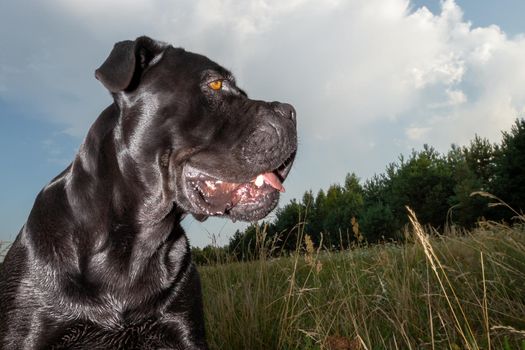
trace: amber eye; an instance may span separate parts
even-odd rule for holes
[[[211,89],[216,91],[221,89],[222,87],[222,80],[215,80],[217,81],[210,82],[208,85]]]

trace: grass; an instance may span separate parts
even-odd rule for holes
[[[258,233],[260,260],[245,263],[233,262],[198,268],[202,279],[208,339],[211,349],[251,350],[290,349],[364,350],[379,349],[486,349],[525,350],[525,220],[519,216],[524,224],[511,227],[489,222],[480,223],[480,227],[471,232],[455,232],[452,227],[445,236],[437,235],[432,229],[421,227],[414,213],[410,212],[411,226],[406,232],[408,244],[401,245],[391,244],[355,247],[347,251],[332,252],[315,248],[307,234],[303,234],[303,243],[292,257],[268,258],[270,247],[264,243],[265,233],[264,228]],[[5,252],[6,245],[0,242],[0,252]]]
[[[410,242],[402,246],[392,244],[356,248],[348,251],[332,252],[315,249],[305,233],[302,247],[298,247],[295,255],[287,258],[268,259],[263,248],[260,260],[246,263],[235,262],[199,268],[202,279],[208,339],[212,349],[328,349],[332,350],[381,349],[486,349],[525,350],[525,230],[523,226],[509,227],[486,222],[472,232],[457,234],[452,230],[444,237],[420,226],[415,216],[411,213],[412,226],[406,231]]]

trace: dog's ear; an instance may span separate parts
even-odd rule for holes
[[[95,76],[110,92],[115,93],[121,91],[132,90],[137,86],[144,71],[153,61],[158,62],[155,58],[162,54],[167,44],[157,41],[145,36],[141,36],[134,41],[124,41],[116,43],[113,49],[105,61],[95,72]]]

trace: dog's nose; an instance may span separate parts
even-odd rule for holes
[[[287,103],[273,102],[271,104],[275,112],[276,112],[283,117],[287,118],[293,121],[294,124],[296,124],[296,112],[293,106]]]

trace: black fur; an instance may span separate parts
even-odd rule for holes
[[[188,241],[179,223],[188,212],[201,220],[210,215],[222,215],[233,219],[256,220],[265,216],[277,204],[278,192],[271,186],[255,187],[251,182],[259,174],[273,172],[282,182],[290,169],[296,150],[295,112],[290,105],[251,100],[238,88],[229,72],[207,58],[142,36],[136,40],[117,43],[105,62],[96,72],[96,77],[113,94],[114,102],[95,121],[73,162],[38,194],[28,219],[6,256],[0,272],[0,349],[207,349],[203,317],[199,277],[190,257]],[[210,88],[209,83],[218,80],[223,84],[219,92]],[[222,190],[223,182],[233,183],[233,191]]]

